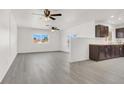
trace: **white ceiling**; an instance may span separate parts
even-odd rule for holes
[[[40,15],[32,15],[32,13],[43,14],[43,10],[39,9],[32,9],[34,10],[28,9],[20,9],[22,10],[16,9],[18,10],[13,10],[14,15],[15,15],[18,26],[30,27],[39,28],[49,28],[45,26],[48,25],[56,26],[61,29],[66,30],[64,29],[68,29],[74,26],[81,24],[85,22],[95,20],[93,21],[98,21],[103,22],[101,21],[111,24],[116,25],[123,24],[124,22],[124,10],[118,10],[116,9],[112,10],[106,9],[108,10],[94,9],[77,9],[79,10],[74,9],[68,10],[70,9],[59,9],[51,10],[51,13],[62,13],[62,16],[60,17],[56,17],[56,20],[54,21],[50,20],[50,21],[45,22],[42,16],[42,20]],[[111,17],[112,16],[114,17]]]

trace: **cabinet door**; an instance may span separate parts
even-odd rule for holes
[[[120,49],[120,48],[117,44],[117,46],[115,46],[115,57],[120,57],[120,51],[119,53]]]
[[[108,26],[105,26],[105,36],[108,36],[109,32],[108,33],[109,29]]]
[[[119,50],[121,58],[122,56],[123,58],[123,51],[124,53],[123,46],[120,45]]]
[[[89,57],[91,60],[95,60],[98,61],[99,59],[99,47],[98,46],[90,45],[89,46]]]
[[[99,49],[99,58],[100,60],[105,59],[106,59],[106,55],[105,50],[106,49],[105,46],[100,46]]]
[[[109,46],[107,45],[105,49],[106,57],[107,58],[111,58],[112,56],[112,54],[113,50],[112,52],[112,46],[110,44]]]
[[[124,38],[124,28],[118,28],[120,29],[116,29],[116,38]]]
[[[114,57],[115,57],[115,46],[112,45],[111,48],[111,56]]]
[[[98,25],[96,25],[95,28],[95,33],[96,37],[104,37],[108,36],[108,26]]]
[[[105,37],[105,30],[101,30],[100,35],[100,37]]]
[[[100,37],[101,27],[98,25],[96,25],[95,28],[95,35],[96,37]]]
[[[106,35],[105,27],[103,26],[101,26],[100,38],[101,37],[105,37]]]
[[[123,32],[122,31],[118,31],[117,34],[118,39],[119,38],[123,38],[124,36],[123,37]]]

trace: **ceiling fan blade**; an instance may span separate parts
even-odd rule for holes
[[[46,8],[44,11],[44,15],[47,16],[46,12]]]
[[[61,29],[55,28],[56,30],[60,30]]]
[[[56,20],[56,18],[50,16],[49,18],[53,20]]]
[[[50,14],[50,16],[62,16],[62,14]]]
[[[47,9],[46,10],[45,8],[44,13],[47,18],[50,14],[50,11]]]
[[[53,27],[50,29],[55,30],[61,30],[57,28],[57,27]]]
[[[47,15],[49,16],[50,15],[50,11],[48,9],[47,11]]]

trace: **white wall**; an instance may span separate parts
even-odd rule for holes
[[[5,64],[8,64],[9,56],[9,18],[8,14],[9,16],[9,11],[0,10],[0,81],[1,81],[6,71],[7,65]]]
[[[17,42],[16,44],[17,37],[16,39],[17,33],[16,35],[17,31],[16,27],[15,23],[16,24],[13,16],[10,10],[0,10],[0,82],[1,82],[7,72],[15,57],[17,53]]]
[[[117,28],[124,28],[124,24],[121,24],[119,25],[114,26]]]
[[[18,43],[19,41],[18,46],[18,51],[19,53],[34,52],[41,52],[54,51],[58,51],[62,50],[60,48],[60,42],[61,44],[60,40],[61,40],[60,36],[61,36],[59,31],[57,32],[58,31],[54,32],[46,31],[38,29],[32,28],[27,28],[19,27],[18,30]],[[48,34],[48,43],[42,44],[34,44],[32,41],[32,35],[35,34]]]
[[[95,38],[95,29],[94,25],[95,27],[95,22],[94,21],[91,21],[84,23],[80,25],[73,27],[67,30],[62,32],[62,40],[61,49],[64,51],[69,52],[69,49],[67,43],[67,36],[71,34],[75,34],[78,36],[76,37],[90,38]]]
[[[15,17],[11,12],[10,21],[10,31],[9,29],[10,35],[10,39],[9,37],[10,43],[10,50],[9,48],[10,52],[10,60],[9,58],[10,62],[13,62],[13,59],[16,57],[17,53],[17,26],[15,18]]]
[[[71,48],[70,57],[69,61],[72,62],[80,61],[89,59],[89,48],[88,50],[89,46],[89,39],[85,38],[74,38],[76,39],[72,39],[71,42]]]

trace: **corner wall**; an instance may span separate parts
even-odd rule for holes
[[[12,10],[7,10],[3,9],[5,10],[0,10],[0,82],[1,82],[8,70],[11,65],[17,54],[17,28],[15,20],[13,15],[11,11]]]

